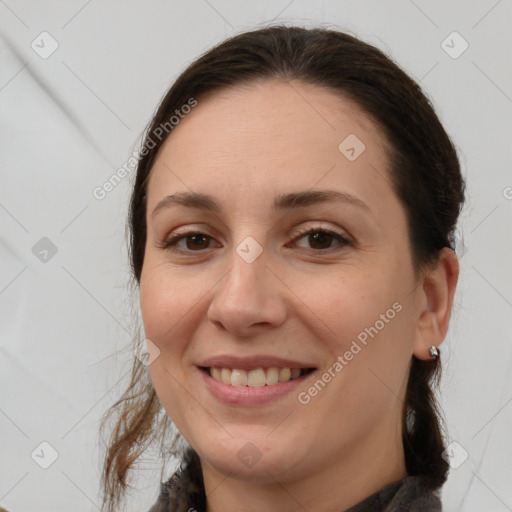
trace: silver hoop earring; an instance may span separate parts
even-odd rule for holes
[[[432,359],[435,360],[439,358],[439,352],[436,346],[431,346],[429,349],[429,354]]]

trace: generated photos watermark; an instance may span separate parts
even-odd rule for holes
[[[195,98],[190,98],[180,109],[176,109],[173,115],[165,122],[159,124],[146,138],[142,149],[133,151],[132,156],[128,158],[124,164],[120,167],[106,180],[100,185],[95,187],[92,192],[95,199],[101,201],[121,183],[123,179],[132,173],[136,168],[140,159],[146,156],[157,144],[156,139],[160,142],[164,138],[187,116],[198,103]]]
[[[348,350],[343,353],[343,355],[339,355],[332,365],[324,371],[314,384],[305,391],[301,391],[298,395],[298,401],[303,405],[309,404],[314,397],[321,391],[348,365],[361,350],[367,346],[369,339],[373,339],[400,312],[402,311],[403,307],[399,302],[395,302],[392,307],[387,309],[385,313],[380,314],[379,319],[375,321],[373,325],[362,330],[357,336],[357,341],[353,340]]]

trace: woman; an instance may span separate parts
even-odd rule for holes
[[[447,476],[442,431],[433,390],[440,370],[439,346],[446,335],[459,271],[452,238],[465,193],[455,149],[420,87],[379,50],[351,36],[333,30],[273,27],[237,35],[207,52],[184,71],[165,96],[146,133],[131,201],[130,217],[132,269],[139,289],[148,360],[135,358],[131,383],[121,400],[108,413],[117,415],[104,466],[105,505],[113,511],[126,489],[128,471],[151,441],[159,438],[163,454],[176,453],[182,466],[163,486],[152,511],[293,511],[441,510],[439,491]],[[171,420],[181,435],[171,437]]]

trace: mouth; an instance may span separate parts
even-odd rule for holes
[[[272,366],[270,367],[248,365],[247,369],[239,368],[231,368],[224,366],[197,366],[198,372],[210,394],[220,403],[230,406],[248,408],[267,406],[271,407],[284,406],[285,400],[297,400],[300,388],[307,387],[308,383],[317,373],[316,368],[306,367]]]
[[[318,372],[318,368],[305,360],[293,360],[270,354],[255,354],[248,356],[244,356],[232,354],[217,354],[196,363],[197,372],[211,395],[219,402],[229,406],[238,406],[247,407],[268,405],[274,407],[278,404],[283,405],[285,400],[289,400],[298,395],[299,388],[306,387]]]
[[[317,368],[300,368],[280,367],[256,368],[249,370],[236,368],[218,367],[208,367],[200,366],[199,369],[211,377],[216,381],[228,386],[241,387],[258,388],[278,385],[282,383],[299,379],[315,371]]]

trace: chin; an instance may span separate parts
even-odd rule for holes
[[[300,470],[301,463],[305,456],[303,442],[301,451],[297,450],[298,443],[288,436],[284,439],[276,434],[274,439],[269,439],[268,435],[271,430],[265,428],[264,432],[257,436],[247,435],[247,428],[244,435],[229,437],[225,432],[209,441],[203,437],[199,443],[194,443],[195,449],[202,461],[207,463],[221,473],[232,478],[243,480],[247,479],[254,483],[271,483],[286,475],[286,479],[291,477],[290,472],[294,473]]]

